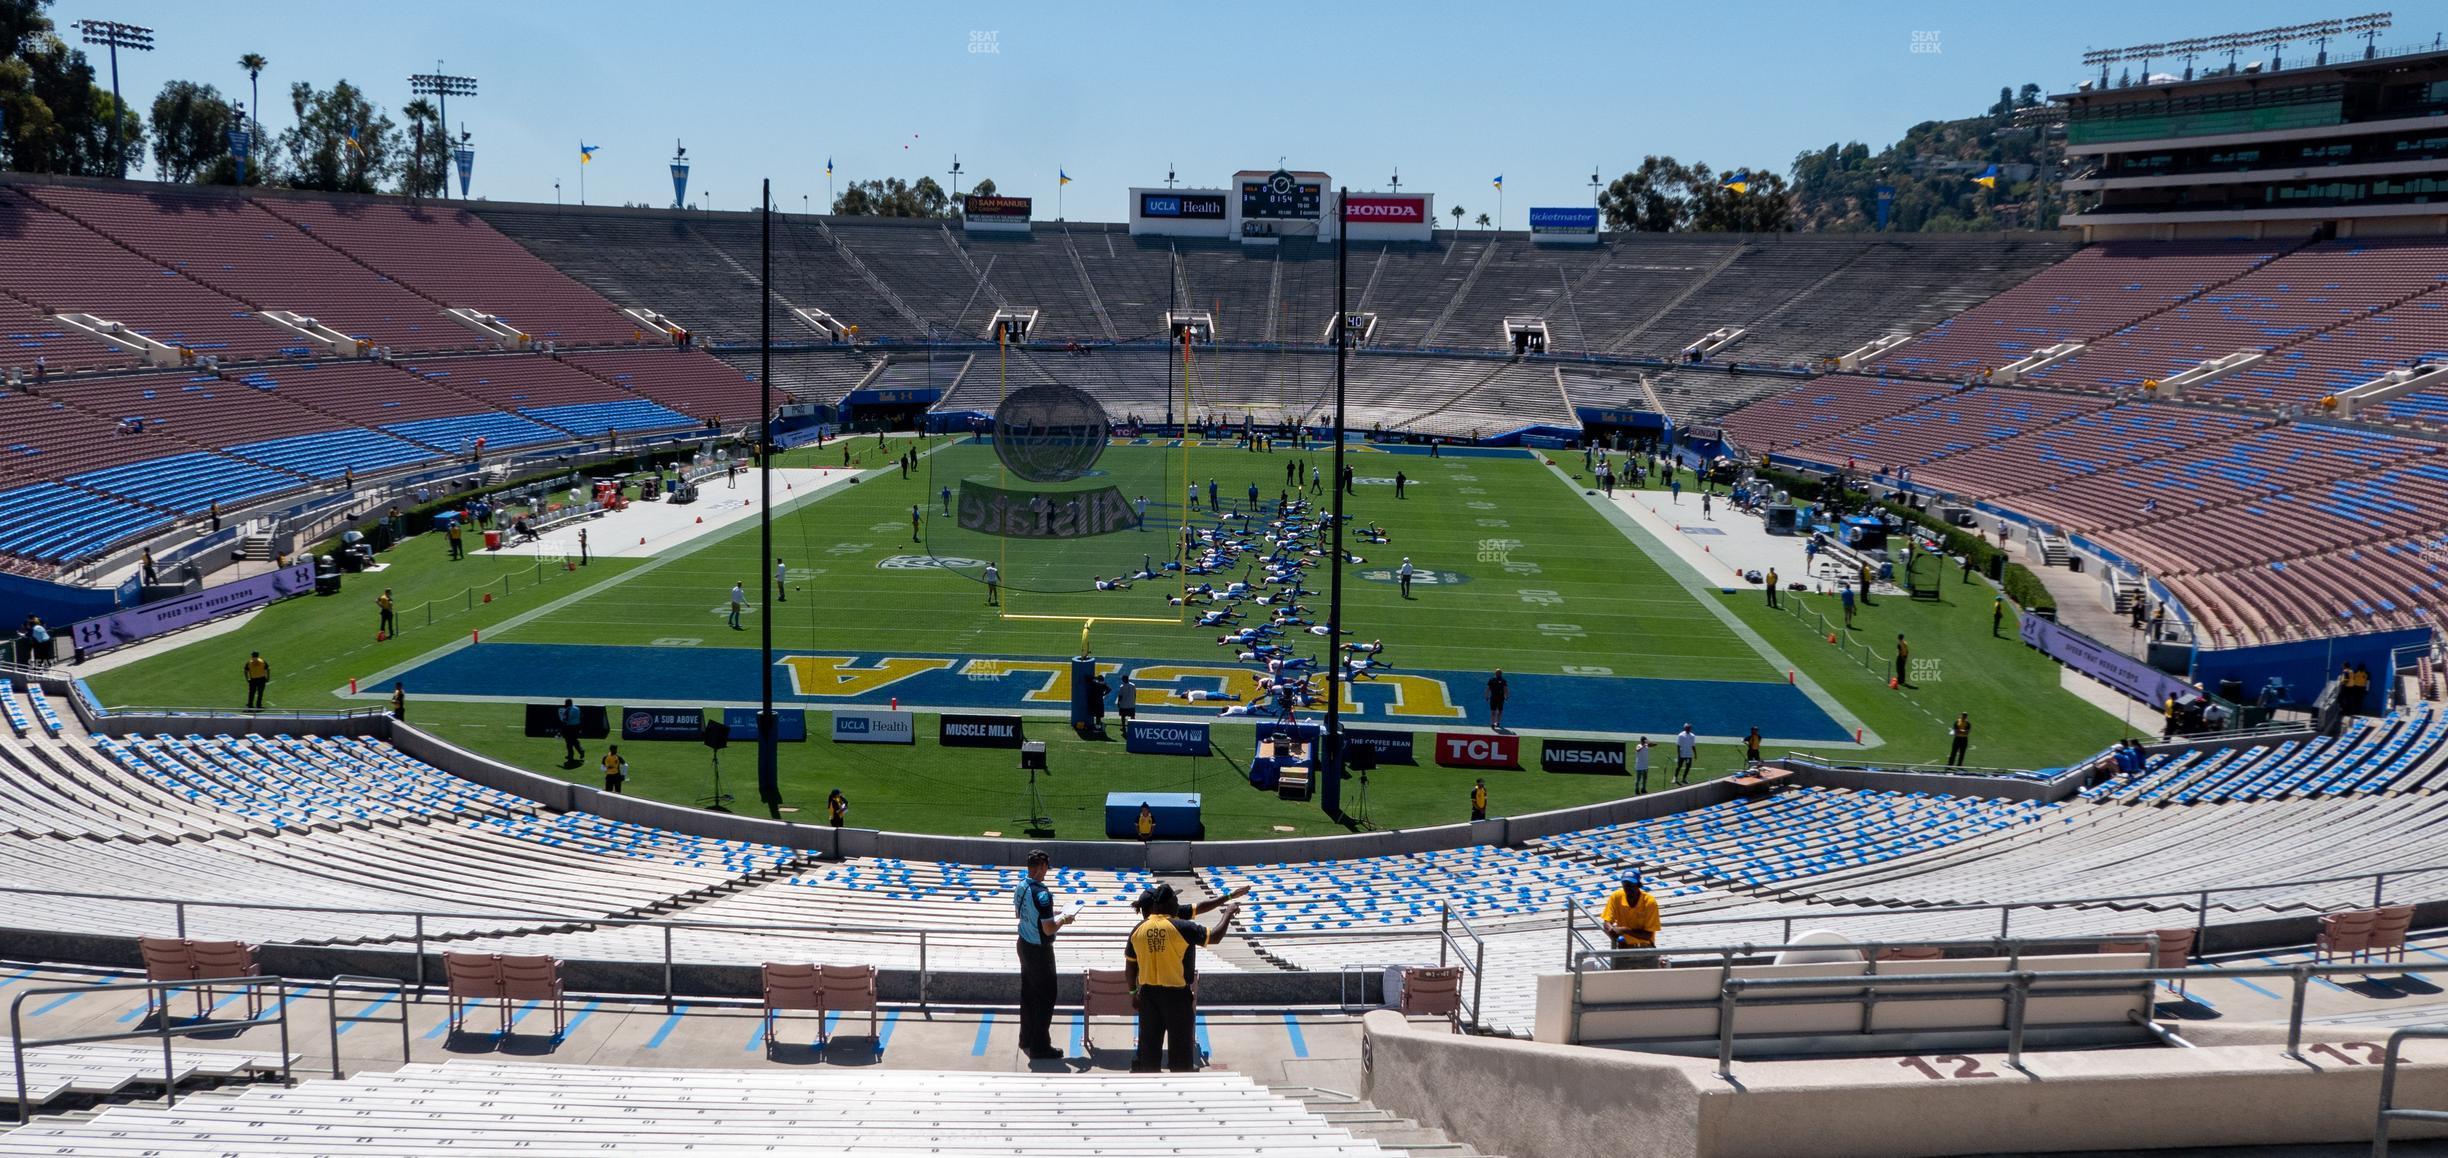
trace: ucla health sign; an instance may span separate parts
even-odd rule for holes
[[[1593,207],[1532,207],[1528,213],[1531,232],[1578,233],[1596,233],[1599,227],[1599,211]]]
[[[1202,757],[1211,754],[1209,726],[1202,723],[1194,724],[1132,721],[1125,728],[1126,751],[1135,754],[1154,754]]]
[[[1219,194],[1159,193],[1148,192],[1140,194],[1140,216],[1151,218],[1206,220],[1223,220],[1226,216],[1226,198]]]
[[[912,713],[905,711],[843,711],[833,712],[833,741],[839,743],[915,744],[915,737]]]

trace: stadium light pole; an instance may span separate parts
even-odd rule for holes
[[[114,120],[111,127],[115,172],[120,179],[125,179],[125,158],[124,141],[125,107],[121,97],[117,53],[123,47],[136,51],[153,51],[153,33],[150,28],[116,21],[91,19],[78,21],[83,44],[109,47]]]
[[[758,430],[761,465],[760,475],[760,576],[766,592],[761,608],[761,700],[757,723],[757,770],[759,795],[773,817],[779,820],[782,799],[778,781],[777,718],[774,705],[773,604],[775,592],[772,533],[772,476],[774,468],[772,370],[772,203],[769,177],[762,182],[761,206],[762,222],[760,298],[760,421]]]
[[[1336,343],[1333,473],[1336,482],[1333,490],[1327,651],[1325,665],[1328,675],[1322,774],[1319,778],[1321,808],[1327,815],[1341,820],[1341,781],[1345,764],[1339,704],[1344,683],[1341,655],[1342,587],[1344,557],[1346,376],[1349,353],[1348,268],[1348,215],[1344,207],[1349,188],[1339,186],[1336,204],[1337,221],[1336,242],[1337,310],[1332,334]]]
[[[444,166],[445,171],[441,182],[443,199],[450,199],[448,170],[453,158],[448,131],[447,100],[450,95],[477,96],[477,79],[472,77],[444,74],[439,71],[442,62],[437,60],[437,72],[426,74],[414,74],[408,78],[414,95],[431,95],[439,98],[438,121],[445,147]]]

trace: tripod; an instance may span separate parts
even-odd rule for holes
[[[712,794],[698,799],[698,806],[717,811],[729,811],[725,806],[732,802],[734,798],[731,794],[723,792],[721,784],[720,752],[718,748],[711,753],[712,769]]]
[[[1367,769],[1358,769],[1359,791],[1358,808],[1356,818],[1359,827],[1364,829],[1373,828],[1370,818],[1369,803],[1369,774]]]
[[[1038,782],[1038,769],[1029,768],[1024,818],[1032,831],[1046,829],[1051,823]]]

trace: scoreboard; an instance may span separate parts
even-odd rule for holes
[[[1323,181],[1302,181],[1288,172],[1280,170],[1261,180],[1245,180],[1241,186],[1241,216],[1245,219],[1317,219],[1322,215],[1323,197]]]

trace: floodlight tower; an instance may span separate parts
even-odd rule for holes
[[[437,124],[444,127],[444,138],[447,146],[448,134],[447,100],[450,95],[477,96],[477,79],[472,77],[445,74],[440,71],[442,62],[438,60],[435,73],[412,75],[409,79],[413,94],[436,96],[440,101]],[[449,199],[447,174],[441,185],[444,199]]]
[[[117,21],[91,19],[78,21],[83,44],[109,47],[114,120],[111,129],[115,170],[117,177],[125,178],[124,133],[125,107],[121,97],[117,53],[123,47],[135,51],[150,51],[154,49],[153,32],[150,28]]]

